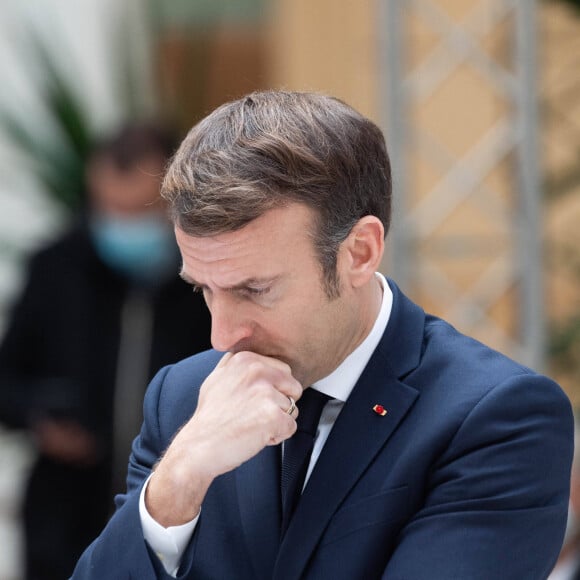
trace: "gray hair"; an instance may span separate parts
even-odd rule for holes
[[[367,215],[377,216],[383,223],[386,236],[390,224],[391,204],[391,170],[383,134],[375,124],[338,99],[320,94],[278,91],[256,92],[221,106],[191,129],[170,164],[162,186],[162,196],[168,201],[171,218],[188,235],[199,237],[238,230],[267,211],[293,202],[302,203],[314,210],[315,220],[313,235],[315,248],[320,262],[327,295],[332,298],[339,294],[336,264],[338,249],[358,220]]]

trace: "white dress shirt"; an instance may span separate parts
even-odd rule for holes
[[[386,328],[391,314],[393,295],[383,275],[375,273],[384,291],[380,310],[371,331],[363,341],[330,375],[315,383],[311,387],[333,398],[325,406],[322,412],[308,469],[305,480],[305,485],[319,457],[323,447],[340,412],[377,346]],[[147,480],[141,492],[139,509],[144,538],[159,558],[168,574],[175,577],[177,573],[182,557],[194,531],[199,517],[183,525],[165,528],[155,521],[147,511],[144,498],[148,482]]]
[[[548,580],[573,580],[579,565],[579,559],[576,554],[572,554],[566,559],[558,564],[554,569],[547,579]]]

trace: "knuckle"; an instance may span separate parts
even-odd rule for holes
[[[303,388],[301,384],[297,382],[296,382],[291,385],[291,391],[290,395],[297,401],[298,400],[302,397],[303,393]]]
[[[258,398],[263,398],[271,391],[271,387],[267,381],[263,380],[254,380],[249,387],[251,396]]]
[[[242,351],[232,354],[231,360],[242,365],[250,365],[251,363],[256,361],[254,353],[247,351]]]
[[[280,371],[286,375],[291,375],[292,371],[290,365],[286,362],[279,360],[279,365]]]
[[[264,366],[259,360],[248,360],[245,365],[245,370],[248,377],[252,380],[259,377],[263,374]]]
[[[262,362],[258,360],[250,360],[252,361],[248,361],[248,370],[253,374],[258,375],[256,374],[260,374],[263,372],[264,366]]]
[[[266,406],[265,412],[269,422],[278,422],[280,417],[280,413],[283,411],[278,406],[272,403],[272,404]]]

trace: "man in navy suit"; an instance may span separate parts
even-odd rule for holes
[[[182,259],[182,277],[203,293],[212,315],[213,349],[161,370],[149,386],[144,407],[144,422],[130,459],[127,493],[117,499],[117,512],[77,565],[74,579],[178,578],[244,580],[346,579],[434,580],[545,579],[558,556],[566,522],[573,435],[572,415],[568,400],[556,384],[462,334],[414,304],[393,283],[377,273],[390,220],[391,176],[384,139],[377,126],[337,99],[309,93],[264,92],[222,106],[192,129],[177,153],[164,180],[163,193],[170,206]],[[299,498],[294,505],[280,484],[304,428],[300,426],[316,398],[322,401]]]

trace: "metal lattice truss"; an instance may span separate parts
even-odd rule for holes
[[[395,216],[389,244],[391,261],[389,268],[396,280],[426,307],[456,324],[459,328],[535,367],[542,366],[543,338],[538,229],[539,178],[536,156],[535,49],[534,2],[530,0],[389,0],[384,3],[382,36],[386,71],[387,132],[395,182]]]
[[[580,186],[580,16],[580,12],[566,11],[566,6],[562,4],[554,7],[558,12],[549,14],[542,20],[544,39],[544,59],[542,92],[540,102],[543,118],[543,136],[542,159],[546,182],[547,194],[553,198],[570,194]]]

